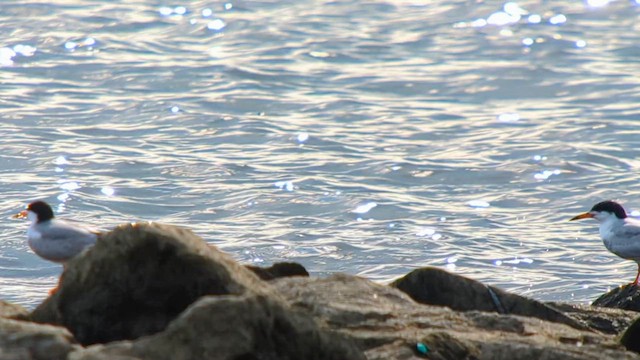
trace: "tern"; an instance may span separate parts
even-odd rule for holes
[[[42,258],[54,262],[59,263],[66,267],[66,262],[76,256],[86,248],[96,243],[98,237],[98,233],[83,227],[55,218],[54,213],[50,206],[45,201],[36,201],[29,204],[26,209],[15,215],[14,218],[26,218],[32,222],[27,231],[27,235],[28,243],[33,252]]]
[[[640,220],[628,217],[623,207],[615,201],[607,200],[598,203],[592,207],[590,211],[578,215],[570,219],[570,221],[589,218],[592,218],[600,222],[599,232],[605,246],[609,251],[622,258],[635,261],[638,265],[638,271],[635,279],[631,284],[640,286]]]

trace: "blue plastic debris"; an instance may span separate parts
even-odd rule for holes
[[[420,342],[416,344],[416,349],[420,354],[427,355],[429,351],[429,349],[426,344]]]

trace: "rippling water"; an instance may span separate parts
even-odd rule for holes
[[[34,307],[55,283],[62,268],[40,259],[29,250],[24,237],[27,224],[9,218],[29,201],[41,198],[51,202],[60,216],[105,229],[127,221],[150,220],[187,226],[241,261],[264,266],[279,261],[299,261],[315,275],[344,272],[386,282],[420,266],[436,266],[541,300],[589,301],[609,288],[632,280],[637,266],[607,252],[599,239],[595,222],[568,223],[569,218],[605,198],[621,199],[631,211],[639,203],[640,131],[638,124],[640,56],[638,41],[640,7],[631,1],[425,1],[193,1],[189,2],[58,0],[50,4],[33,1],[1,1],[0,7],[0,168],[3,196],[0,225],[0,288],[3,299]]]

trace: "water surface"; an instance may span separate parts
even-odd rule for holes
[[[566,220],[603,199],[619,199],[631,210],[639,204],[640,130],[637,122],[640,97],[639,7],[632,1],[523,1],[507,3],[496,1],[270,1],[192,2],[59,0],[49,4],[33,1],[3,1],[0,6],[0,171],[3,199],[0,203],[0,287],[3,299],[32,307],[39,303],[57,280],[61,267],[34,256],[24,240],[27,224],[9,218],[31,200],[46,199],[60,216],[106,230],[123,222],[150,220],[186,226],[244,263],[266,265],[280,261],[300,261],[315,277],[343,271],[385,283],[420,266],[437,266],[535,299],[587,302],[612,287],[632,281],[637,265],[608,253],[600,241],[595,222],[570,223]]]

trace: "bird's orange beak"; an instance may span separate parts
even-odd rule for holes
[[[587,213],[583,213],[578,215],[574,217],[569,220],[570,221],[578,220],[588,218],[593,218],[594,216],[594,215],[588,212]]]
[[[12,218],[19,219],[26,218],[27,216],[27,211],[25,210],[22,211],[12,216]]]

